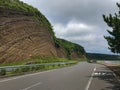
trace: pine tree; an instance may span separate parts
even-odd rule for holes
[[[118,2],[117,5],[119,9],[119,11],[118,12],[114,14],[114,15],[113,17],[110,13],[109,16],[107,16],[103,15],[103,18],[105,22],[106,22],[108,26],[112,28],[112,30],[107,30],[107,32],[111,35],[109,36],[104,36],[104,37],[108,42],[109,47],[108,48],[112,51],[110,52],[116,53],[120,53],[120,5]]]

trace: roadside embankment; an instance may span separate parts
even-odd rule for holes
[[[111,69],[117,76],[120,80],[120,66],[118,65],[107,65],[107,67]]]
[[[102,64],[106,66],[113,71],[120,80],[120,65],[112,64],[103,63],[105,64]]]

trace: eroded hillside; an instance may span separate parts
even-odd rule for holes
[[[64,46],[56,44],[56,38],[54,35],[54,31],[53,33],[51,25],[49,22],[41,13],[34,8],[28,5],[23,3],[18,0],[5,0],[7,1],[1,0],[0,3],[0,63],[10,62],[23,60],[26,59],[36,56],[51,57],[57,57],[68,58],[68,52],[66,50]],[[79,56],[79,58],[83,56],[85,53],[83,48],[83,52],[79,55],[74,53],[77,53],[75,52],[71,53],[73,54],[69,54],[69,55],[74,55],[69,58],[75,57],[76,58]],[[58,45],[59,47],[55,46]],[[78,56],[75,56],[76,54]],[[19,4],[19,8],[18,6]]]
[[[0,8],[0,42],[0,62],[4,62],[9,61],[7,62],[14,60],[22,60],[26,58],[28,58],[35,55],[50,56],[57,56],[57,54],[54,45],[53,38],[49,32],[46,28],[39,25],[39,22],[35,21],[32,16],[27,16],[23,13],[22,12],[18,12],[14,11],[14,12],[8,9],[6,9]],[[3,12],[3,16],[2,14]]]

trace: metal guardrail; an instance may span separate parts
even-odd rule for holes
[[[61,65],[74,64],[76,62],[59,62],[55,63],[50,63],[36,64],[25,65],[11,66],[4,66],[0,67],[0,70],[4,70],[3,69],[7,71],[8,72],[10,72],[15,69],[20,69],[26,67],[31,67],[44,66],[54,66]]]

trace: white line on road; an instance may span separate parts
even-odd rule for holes
[[[26,88],[22,89],[23,90],[27,90],[39,85],[43,83],[42,82],[38,82],[40,83],[37,83]]]
[[[24,76],[19,76],[11,78],[1,80],[0,83],[9,81],[21,78],[28,77],[28,76],[32,76],[45,73],[50,72],[57,70],[58,69],[52,69],[54,70],[50,70],[41,72],[34,73],[32,74],[22,75]]]
[[[5,79],[1,79],[0,82],[1,83],[13,80],[23,78],[25,77],[37,75],[46,73],[58,70],[59,69],[51,69],[53,70],[44,71],[35,73],[23,75],[22,76],[18,76]],[[66,68],[71,68],[69,67],[68,67]]]
[[[96,66],[93,70],[93,71],[90,78],[86,87],[85,90],[89,90],[89,88],[91,84],[93,77],[95,70],[96,72]]]

